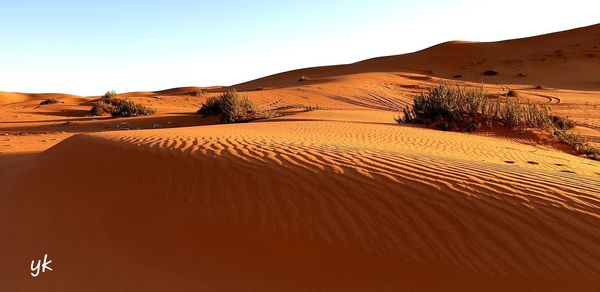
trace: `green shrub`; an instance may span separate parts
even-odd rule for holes
[[[44,99],[41,103],[40,101],[40,105],[44,105],[55,104],[59,103],[59,100],[58,100],[54,98],[46,98],[48,99]]]
[[[260,109],[246,96],[241,96],[234,90],[233,90],[216,97],[209,97],[202,105],[198,111],[202,116],[219,115],[221,116],[220,121],[222,123],[235,123],[267,118],[272,115],[268,112]]]

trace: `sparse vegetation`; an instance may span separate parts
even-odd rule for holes
[[[571,145],[582,156],[594,159],[600,160],[600,150],[591,146],[583,137],[565,132],[577,125],[570,119],[550,114],[548,106],[528,103],[522,105],[517,98],[499,96],[495,98],[488,98],[482,87],[471,89],[450,86],[445,84],[441,84],[432,88],[426,93],[422,93],[414,97],[413,104],[403,109],[403,115],[396,118],[397,122],[401,124],[423,124],[445,130],[473,131],[485,122],[490,128],[494,124],[499,124],[511,130],[530,128],[545,130],[557,137],[561,142]]]
[[[40,101],[40,105],[43,105],[56,104],[60,102],[58,99],[52,98],[46,98],[48,99],[44,99],[41,103]]]
[[[221,115],[220,122],[223,123],[236,123],[267,118],[272,116],[270,112],[260,109],[246,96],[241,96],[237,91],[232,90],[218,96],[209,97],[202,105],[198,111],[202,116]]]
[[[104,100],[116,99],[118,97],[116,92],[115,90],[111,90],[109,91],[108,91],[103,95],[101,99]]]
[[[509,90],[507,94],[508,97],[518,97],[519,95],[517,91],[513,90]]]
[[[580,135],[568,133],[563,130],[556,129],[553,134],[562,142],[567,144],[573,147],[578,154],[583,157],[591,159],[600,161],[600,149],[594,147],[588,142],[586,138]]]
[[[90,111],[91,116],[101,116],[107,114],[111,114],[114,108],[111,104],[101,100],[97,102],[96,102]]]
[[[209,92],[205,89],[200,89],[202,90],[194,90],[189,94],[192,96],[197,97],[202,96],[207,94]]]
[[[556,129],[563,130],[568,130],[574,128],[576,125],[575,121],[565,117],[554,115],[550,115],[550,119],[553,125]]]
[[[114,117],[131,117],[136,116],[151,115],[157,112],[153,108],[137,103],[132,100],[128,98],[116,98],[111,104],[113,107],[111,114]]]
[[[515,98],[503,97],[499,96],[494,99],[488,98],[483,88],[470,89],[458,87],[454,88],[445,84],[441,84],[430,89],[428,93],[422,93],[415,97],[413,105],[403,108],[404,115],[397,120],[402,123],[432,124],[441,125],[441,128],[454,129],[474,123],[485,123],[491,126],[495,121],[509,129],[528,128],[526,127],[545,128],[550,124],[547,106],[532,104],[523,105]]]
[[[136,116],[151,115],[156,112],[153,108],[140,104],[128,98],[118,98],[117,93],[113,90],[111,91],[107,91],[94,105],[90,111],[90,115],[97,116],[110,114],[114,117],[129,117]]]

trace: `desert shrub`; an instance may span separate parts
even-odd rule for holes
[[[518,97],[519,95],[517,91],[513,90],[509,90],[507,94],[507,96],[512,97]]]
[[[55,104],[59,103],[59,100],[58,100],[54,98],[46,98],[48,99],[44,99],[41,103],[40,101],[40,105],[44,105]]]
[[[115,90],[109,90],[111,91],[107,91],[101,98],[101,99],[106,100],[117,99],[117,94]]]
[[[131,99],[125,98],[118,98],[116,93],[113,89],[113,91],[107,91],[94,105],[90,111],[90,114],[94,116],[98,116],[106,114],[110,114],[114,117],[127,117],[147,115],[151,115],[156,112],[153,108],[137,103]]]
[[[213,97],[208,97],[207,99],[201,106],[197,113],[206,116],[221,114],[222,112],[220,105],[220,100],[221,96],[211,96]]]
[[[113,107],[111,114],[114,117],[131,117],[136,116],[151,115],[157,112],[153,108],[137,103],[130,99],[126,98],[119,98],[115,99],[110,103]]]
[[[550,119],[554,127],[560,130],[566,130],[574,128],[576,126],[576,122],[568,118],[560,116],[554,115],[550,115]]]
[[[572,146],[582,157],[600,160],[600,149],[594,147],[582,136],[568,133],[565,131],[576,126],[575,122],[570,119],[550,114],[547,106],[538,104],[520,104],[517,98],[504,97],[498,96],[495,100],[487,97],[482,88],[475,89],[453,88],[445,84],[441,84],[432,88],[426,93],[422,93],[414,97],[413,104],[403,109],[403,115],[395,118],[399,124],[411,123],[433,125],[445,130],[456,128],[462,131],[471,131],[484,121],[490,126],[496,122],[509,129],[535,128],[547,131],[557,137],[559,141]]]
[[[91,116],[99,116],[112,113],[112,112],[114,108],[111,104],[101,100],[97,102],[96,102],[90,111]]]
[[[555,129],[553,134],[562,142],[572,146],[579,155],[583,157],[595,160],[600,160],[600,149],[597,148],[590,145],[586,138],[580,135],[567,133],[565,130]]]
[[[474,89],[453,88],[445,84],[441,84],[430,89],[428,93],[422,93],[414,97],[413,105],[403,109],[404,117],[400,120],[404,123],[409,123],[430,124],[437,120],[443,120],[452,123],[456,123],[467,118],[468,116],[476,114],[482,107],[487,98],[482,88]]]
[[[484,122],[491,126],[494,121],[499,122],[507,128],[512,129],[529,127],[546,128],[550,125],[548,110],[546,106],[530,104],[521,105],[517,99],[505,97],[502,102],[500,97],[494,100],[488,98],[482,87],[471,89],[458,87],[454,88],[445,84],[441,84],[432,88],[426,93],[422,93],[414,97],[413,104],[403,109],[403,116],[395,119],[400,123],[432,124],[444,121],[444,128],[454,128],[459,125],[465,126],[474,122]]]
[[[222,123],[232,123],[243,122],[260,119],[267,118],[271,116],[269,112],[260,109],[246,96],[242,96],[234,90],[232,90],[215,97],[209,97],[202,105],[198,111],[202,116],[219,115],[221,116],[220,121]]]
[[[209,92],[205,89],[201,89],[203,90],[194,90],[189,94],[192,96],[197,97],[202,96],[207,94]]]

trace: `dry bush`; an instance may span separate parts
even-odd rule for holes
[[[555,128],[562,130],[566,130],[574,128],[576,126],[576,122],[566,117],[551,115],[550,117],[551,121]]]
[[[114,108],[111,104],[101,100],[97,102],[96,102],[90,111],[91,116],[101,116],[107,114],[111,114]]]
[[[126,98],[119,98],[113,100],[111,104],[113,107],[111,114],[114,117],[131,117],[136,116],[151,115],[157,112],[153,108],[137,103],[130,99]]]
[[[472,131],[478,124],[485,123],[491,126],[494,122],[498,123],[509,129],[514,130],[528,128],[533,128],[545,130],[557,137],[562,142],[572,146],[581,156],[593,159],[600,160],[600,149],[591,146],[583,136],[566,133],[566,131],[576,126],[575,122],[570,119],[550,114],[547,106],[538,104],[520,104],[517,98],[504,97],[498,96],[495,100],[488,98],[482,88],[475,89],[453,88],[445,84],[441,84],[432,88],[426,93],[422,93],[414,97],[413,104],[403,109],[403,115],[394,119],[401,124],[407,123],[433,125],[445,130],[456,129],[463,131]]]
[[[545,129],[551,124],[547,106],[531,104],[523,105],[516,98],[500,97],[494,100],[487,97],[482,87],[471,89],[450,86],[445,84],[441,84],[432,88],[426,93],[421,93],[415,97],[412,105],[404,108],[402,117],[396,118],[399,123],[425,124],[429,125],[443,121],[444,128],[455,128],[460,125],[469,124],[475,122],[484,122],[491,126],[492,122],[497,122],[510,129],[514,129],[532,127]]]
[[[115,90],[109,90],[111,91],[107,91],[101,98],[103,100],[108,100],[117,99],[117,94]]]
[[[205,89],[200,89],[202,90],[194,90],[191,92],[190,93],[191,96],[197,97],[202,96],[207,94],[209,92]]]
[[[260,109],[246,96],[241,96],[234,90],[233,90],[216,97],[209,97],[202,105],[198,111],[202,116],[219,115],[221,116],[220,123],[235,123],[267,118],[273,116],[270,112]]]
[[[114,90],[108,91],[95,103],[89,113],[93,116],[98,116],[108,114],[110,114],[114,117],[129,117],[147,115],[151,115],[155,113],[155,109],[138,103],[128,98],[118,98],[116,93]]]
[[[40,105],[44,105],[55,104],[59,103],[59,100],[58,100],[54,98],[46,98],[48,99],[44,99],[41,103],[40,101]]]
[[[586,138],[580,135],[567,133],[565,130],[556,129],[553,134],[562,142],[567,144],[573,147],[577,152],[580,156],[591,159],[600,161],[600,149],[597,148],[590,145]]]

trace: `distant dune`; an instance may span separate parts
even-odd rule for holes
[[[597,77],[600,73],[600,23],[592,26],[534,37],[496,42],[472,42],[456,41],[440,44],[424,50],[408,54],[376,58],[346,65],[320,67],[296,70],[274,75],[237,85],[238,88],[251,88],[259,86],[292,86],[299,75],[323,79],[361,73],[382,72],[412,72],[440,78],[463,80],[496,84],[539,84],[566,89],[600,90],[600,81]],[[484,76],[483,73],[489,69],[499,73],[495,76]]]
[[[559,150],[534,132],[489,131],[471,134],[438,131],[419,126],[400,126],[393,120],[401,108],[410,103],[412,96],[441,81],[466,87],[483,85],[492,95],[515,89],[523,100],[548,104],[555,113],[567,115],[579,123],[575,130],[595,143],[600,141],[600,25],[536,37],[492,43],[449,42],[412,54],[378,58],[347,65],[312,68],[287,72],[228,87],[190,87],[120,94],[157,109],[157,115],[131,118],[90,117],[87,113],[97,97],[45,94],[0,93],[0,268],[0,291],[357,291],[514,291],[596,291],[600,289],[600,163]],[[280,117],[251,123],[220,125],[215,118],[202,118],[194,113],[205,100],[235,86],[261,106],[285,113]],[[52,259],[54,270],[34,279],[29,274],[29,262],[46,254]],[[315,106],[314,111],[283,112],[283,109]],[[51,96],[61,101],[51,105],[38,104]],[[493,77],[482,74],[488,69],[499,73]]]

